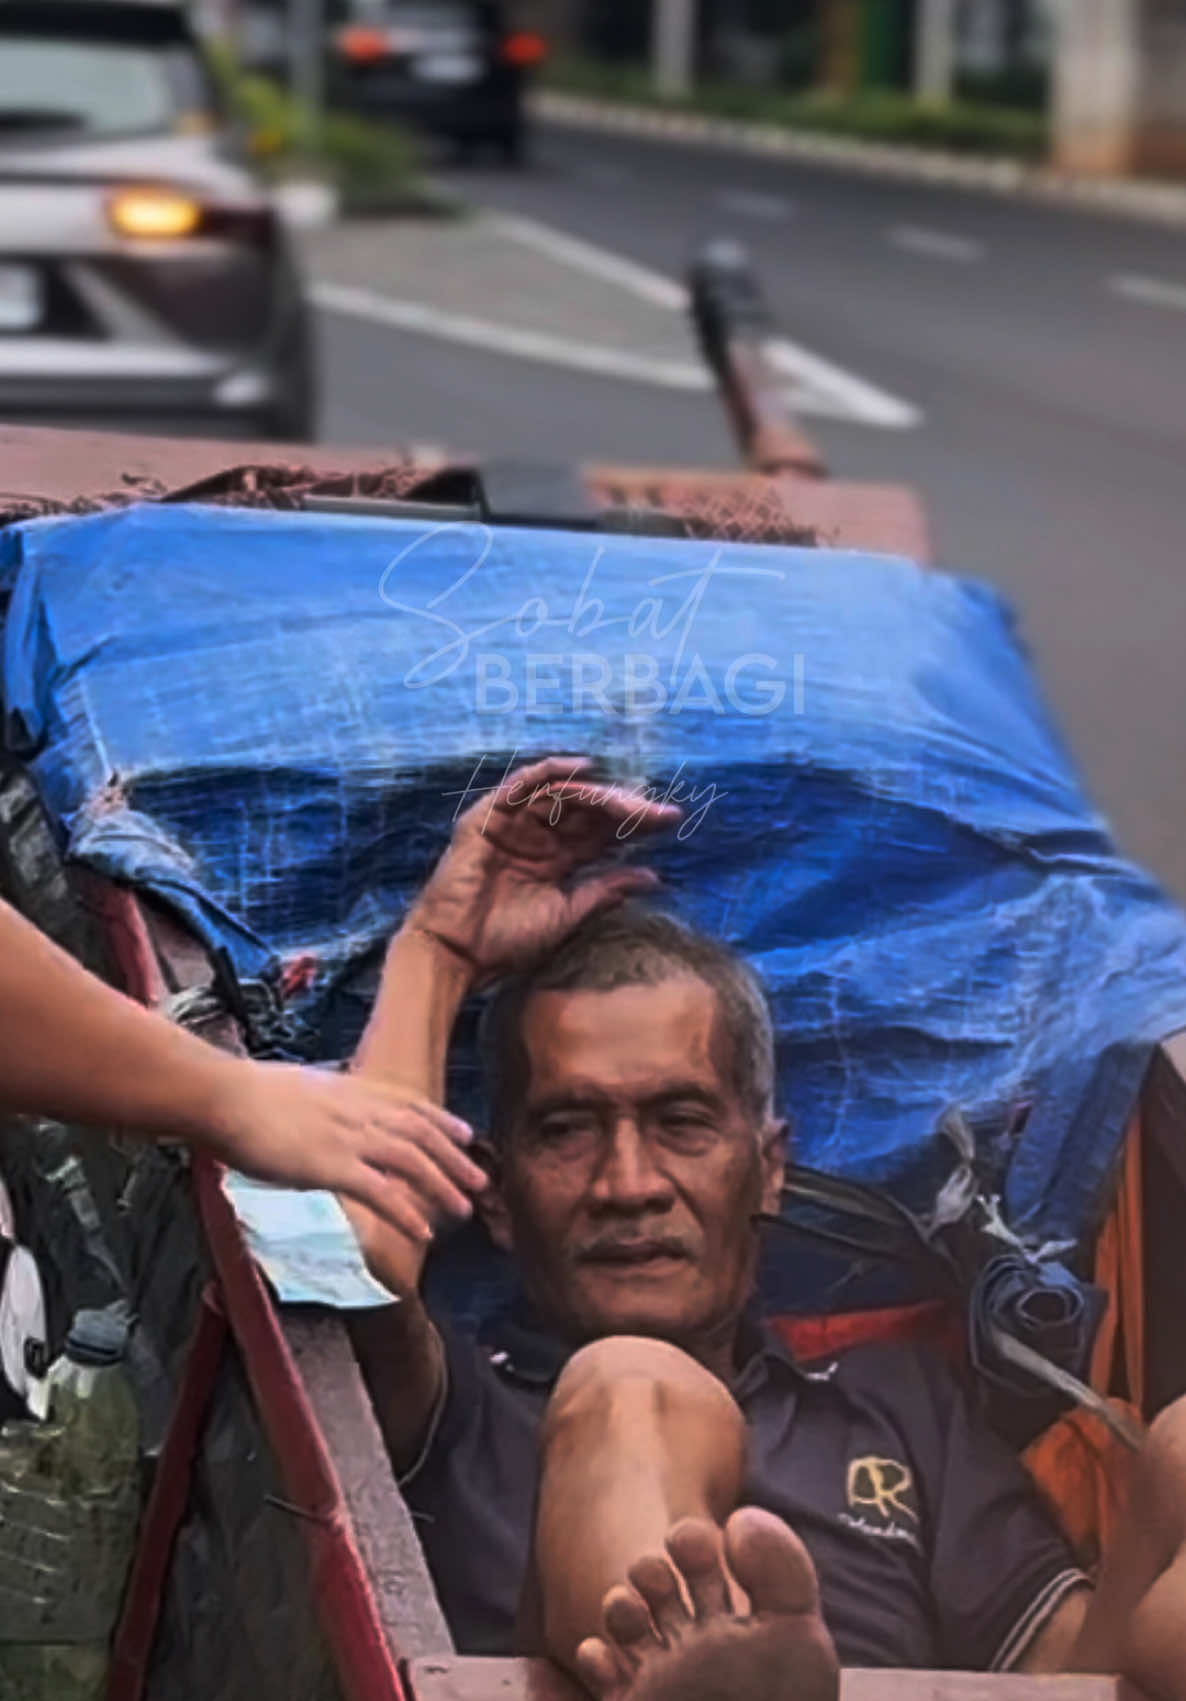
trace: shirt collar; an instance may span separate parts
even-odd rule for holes
[[[487,1321],[479,1335],[493,1365],[504,1375],[522,1385],[550,1389],[576,1348],[544,1325],[525,1297],[519,1294],[511,1305]],[[801,1380],[805,1374],[788,1346],[763,1321],[756,1302],[741,1317],[738,1334],[738,1369],[732,1389],[739,1398],[754,1393],[772,1372]]]

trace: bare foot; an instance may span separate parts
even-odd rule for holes
[[[580,1676],[598,1701],[784,1701],[836,1701],[839,1672],[835,1652],[821,1615],[815,1570],[803,1544],[781,1520],[757,1508],[744,1508],[731,1515],[723,1533],[708,1520],[688,1519],[674,1526],[667,1539],[667,1555],[648,1555],[629,1569],[629,1583],[610,1590],[603,1604],[604,1635],[584,1642],[575,1655]],[[731,1577],[748,1595],[749,1611],[738,1610]]]

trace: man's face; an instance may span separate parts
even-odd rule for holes
[[[632,986],[610,991],[540,992],[527,1001],[523,1031],[530,1081],[513,1129],[507,1130],[500,1183],[491,1222],[496,1238],[515,1251],[526,1292],[543,1315],[570,1339],[586,1340],[610,1334],[645,1334],[688,1346],[728,1339],[752,1289],[757,1243],[753,1213],[776,1209],[782,1180],[781,1138],[776,1128],[755,1128],[731,1085],[712,988],[684,975],[655,986]]]

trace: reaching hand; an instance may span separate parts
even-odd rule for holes
[[[597,784],[581,777],[589,765],[586,758],[549,757],[524,768],[460,816],[449,847],[404,924],[433,938],[464,960],[478,982],[510,969],[564,938],[591,913],[655,885],[654,873],[642,868],[611,870],[569,887],[569,877],[636,833],[647,834],[678,823],[682,813],[674,805],[652,802],[622,787]]]
[[[471,1212],[471,1196],[485,1185],[485,1174],[461,1149],[472,1137],[467,1125],[437,1106],[391,1090],[374,1088],[355,1077],[293,1066],[228,1060],[205,1141],[219,1158],[248,1175],[296,1188],[324,1188],[342,1195],[354,1225],[397,1230],[404,1243],[416,1247],[420,1259],[441,1216],[465,1217]]]

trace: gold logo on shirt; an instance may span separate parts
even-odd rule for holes
[[[919,1515],[908,1499],[913,1489],[913,1476],[909,1468],[899,1461],[872,1456],[868,1456],[849,1462],[846,1489],[848,1507],[860,1511],[874,1511],[888,1523],[893,1523],[897,1514],[918,1523]]]

